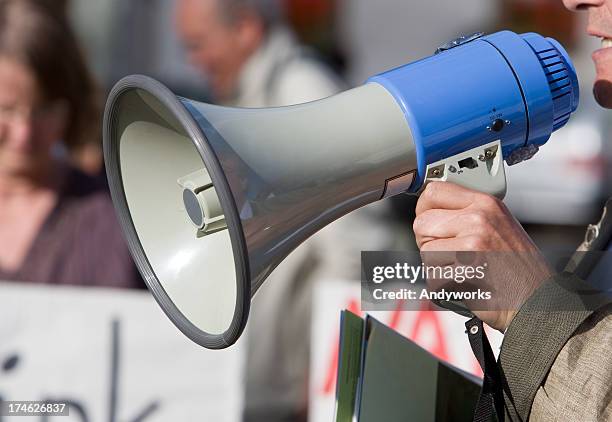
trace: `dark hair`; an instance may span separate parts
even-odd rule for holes
[[[18,61],[32,71],[42,92],[44,101],[63,100],[68,104],[69,118],[64,141],[69,151],[87,142],[99,141],[100,106],[97,87],[88,69],[82,53],[67,17],[68,0],[0,0],[0,55]]]

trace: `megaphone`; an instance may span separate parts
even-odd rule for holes
[[[133,258],[152,293],[173,323],[194,342],[211,349],[226,348],[238,339],[246,325],[251,298],[276,266],[307,238],[340,217],[364,205],[404,192],[418,192],[428,180],[450,180],[501,196],[505,193],[504,159],[509,165],[530,158],[554,131],[562,127],[577,108],[579,95],[576,72],[567,53],[558,42],[533,33],[520,35],[505,31],[487,36],[480,34],[456,39],[440,47],[433,56],[372,77],[363,85],[326,99],[294,106],[264,109],[238,109],[205,104],[178,97],[153,79],[137,75],[124,78],[111,91],[104,116],[104,153],[111,194]]]

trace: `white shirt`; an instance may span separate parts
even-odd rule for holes
[[[237,107],[272,107],[298,104],[320,99],[335,94],[343,88],[339,79],[326,67],[314,59],[307,50],[299,46],[292,33],[283,27],[271,30],[262,46],[247,61],[240,75],[236,97],[230,104]]]

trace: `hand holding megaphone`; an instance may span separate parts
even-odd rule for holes
[[[311,235],[333,221],[362,206],[404,192],[418,193],[429,180],[451,181],[502,197],[505,192],[504,162],[514,164],[531,157],[553,132],[564,125],[578,105],[578,82],[570,58],[556,41],[533,34],[519,35],[506,31],[487,36],[462,37],[440,48],[438,54],[373,77],[361,86],[320,101],[293,106],[267,109],[233,109],[178,98],[158,82],[143,76],[129,76],[118,83],[110,94],[105,113],[104,150],[111,193],[133,257],[150,290],[172,321],[192,340],[208,348],[225,348],[236,341],[246,325],[252,295],[281,261]]]
[[[539,286],[552,276],[553,272],[536,246],[500,200],[492,196],[451,183],[435,182],[428,185],[419,199],[416,210],[416,218],[413,225],[416,240],[423,260],[426,265],[441,267],[464,265],[485,267],[484,277],[472,280],[467,286],[451,283],[440,284],[438,280],[428,280],[429,289],[445,288],[472,291],[480,290],[491,293],[488,298],[469,300],[454,305],[465,307],[490,326],[503,332],[507,328],[517,311]],[[465,252],[474,252],[466,256]]]

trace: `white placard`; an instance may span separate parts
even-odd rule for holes
[[[231,348],[220,351],[207,350],[193,343],[174,327],[148,292],[72,287],[48,287],[0,282],[0,400],[58,400],[71,402],[70,416],[47,419],[62,422],[132,422],[209,421],[232,422],[241,420],[243,405],[243,339]],[[42,421],[41,417],[0,417],[1,422]]]
[[[313,309],[309,399],[309,421],[314,422],[328,422],[333,420],[334,411],[340,317],[341,310],[348,309],[362,317],[366,314],[360,311],[360,282],[336,281],[320,281],[315,287],[313,295]],[[467,319],[449,311],[436,312],[432,311],[418,311],[390,312],[367,312],[380,321],[390,326],[440,358],[468,372],[481,376],[482,372],[470,348],[464,325]],[[499,352],[503,336],[498,331],[486,330],[495,354]]]

